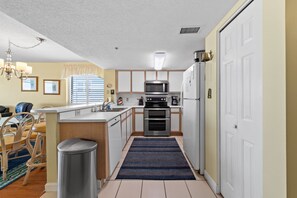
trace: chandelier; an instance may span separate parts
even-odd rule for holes
[[[4,75],[7,80],[9,80],[11,79],[13,75],[18,78],[20,79],[24,77],[26,77],[30,74],[32,74],[32,67],[27,65],[27,63],[21,62],[17,62],[14,64],[13,65],[12,58],[11,45],[13,45],[16,47],[24,49],[30,49],[35,47],[39,45],[43,42],[45,41],[45,39],[37,37],[38,43],[32,46],[27,47],[23,47],[15,44],[10,41],[9,41],[8,45],[8,49],[6,52],[6,60],[2,59],[0,59],[0,73],[2,77]]]

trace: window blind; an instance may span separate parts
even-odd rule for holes
[[[71,77],[70,98],[71,104],[94,103],[105,100],[104,99],[104,79],[101,78],[93,75],[80,75],[78,76],[73,76]]]

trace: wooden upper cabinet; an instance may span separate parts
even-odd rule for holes
[[[169,92],[181,92],[181,88],[183,80],[183,71],[169,71]]]
[[[120,93],[123,92],[129,92],[130,94],[131,90],[131,71],[117,71],[117,82],[118,86],[117,84],[118,89],[116,90]]]
[[[157,79],[157,75],[156,71],[146,71],[146,80],[156,80]]]
[[[168,71],[157,71],[157,80],[168,80]]]
[[[132,71],[132,92],[143,93],[144,91],[145,74],[145,71]]]

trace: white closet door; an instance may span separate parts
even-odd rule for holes
[[[237,125],[237,81],[236,38],[237,33],[236,30],[236,24],[234,20],[221,34],[221,82],[221,149],[221,179],[222,181],[221,186],[222,194],[227,198],[235,197],[235,195],[239,192],[235,192],[240,188],[239,179],[236,175],[239,171],[238,162],[239,157],[238,154],[238,143],[239,137],[235,126]]]
[[[221,161],[221,171],[222,193],[225,198],[236,198],[240,197],[247,198],[261,198],[263,193],[262,190],[262,177],[263,173],[262,166],[263,162],[262,147],[262,91],[262,41],[261,20],[260,16],[261,8],[259,1],[253,1],[221,34]]]

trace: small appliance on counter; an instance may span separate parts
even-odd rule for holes
[[[178,106],[179,102],[178,96],[172,96],[171,101],[171,105],[174,106]]]
[[[117,101],[117,105],[124,105],[123,100],[122,96],[121,98],[120,96]]]
[[[144,105],[144,99],[142,95],[138,100],[138,105],[140,106]]]

